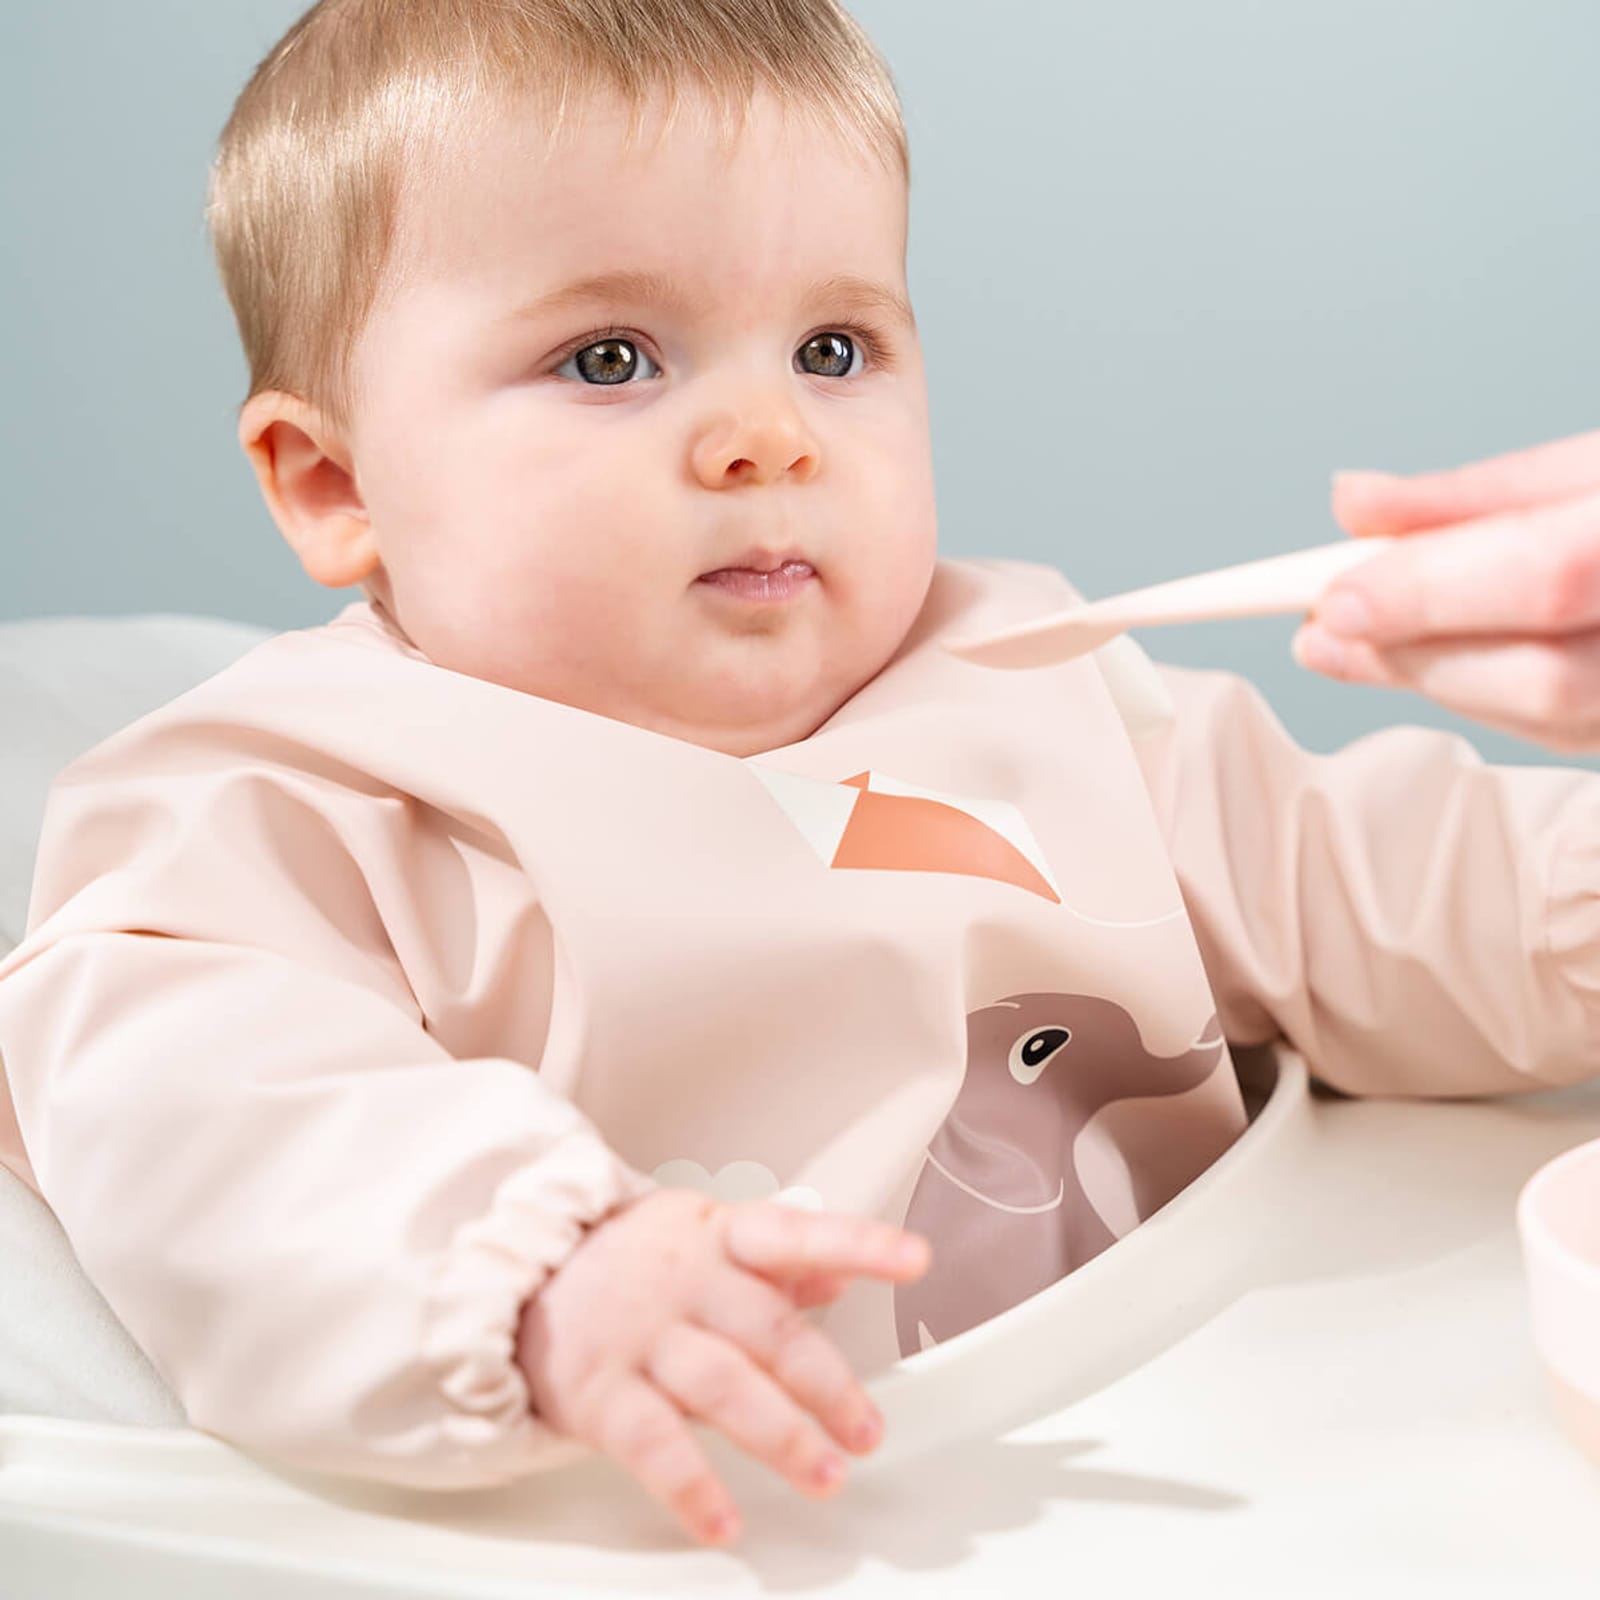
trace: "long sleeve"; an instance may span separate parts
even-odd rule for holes
[[[1319,1079],[1359,1095],[1454,1097],[1537,1089],[1600,1075],[1600,776],[1582,768],[1490,766],[1456,734],[1416,727],[1380,730],[1327,755],[1305,751],[1291,740],[1255,687],[1231,673],[1159,666],[1144,661],[1146,695],[1130,728],[1229,1038],[1247,1044],[1282,1035],[1305,1054]]]
[[[193,1425],[290,1464],[432,1488],[500,1483],[572,1452],[533,1418],[512,1352],[519,1309],[597,1218],[651,1186],[607,1148],[592,1125],[522,1060],[454,1057],[426,1029],[358,857],[407,849],[402,800],[356,790],[326,774],[246,762],[220,772],[155,739],[154,750],[67,771],[48,805],[28,937],[0,967],[0,1051],[29,1165],[90,1277],[176,1394]]]

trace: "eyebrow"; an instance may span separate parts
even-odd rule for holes
[[[650,303],[680,312],[691,312],[707,308],[706,303],[688,294],[666,274],[635,270],[616,270],[592,275],[564,286],[513,309],[500,320],[505,323],[533,320],[589,304]],[[916,330],[915,316],[908,297],[892,287],[850,274],[839,274],[810,284],[801,298],[804,305],[826,303],[877,313],[911,330]]]

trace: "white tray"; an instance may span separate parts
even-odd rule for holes
[[[731,1552],[689,1548],[666,1516],[605,1462],[588,1460],[499,1491],[440,1496],[365,1487],[276,1473],[197,1433],[0,1418],[0,1593],[7,1600],[260,1600],[411,1596],[450,1600],[587,1595],[971,1596],[1073,1593],[1316,1599],[1364,1588],[1383,1595],[1592,1600],[1600,1591],[1600,1476],[1552,1423],[1530,1338],[1514,1229],[1514,1196],[1529,1174],[1560,1150],[1600,1133],[1600,1094],[1593,1088],[1477,1103],[1347,1101],[1308,1094],[1304,1063],[1286,1051],[1270,1100],[1235,1148],[1169,1206],[1063,1283],[977,1330],[898,1365],[873,1387],[889,1413],[889,1442],[832,1503],[810,1503],[728,1449],[714,1451],[746,1513],[747,1535]],[[1001,1439],[999,1427],[1026,1414],[1039,1419]]]
[[[697,1573],[728,1558],[685,1548],[664,1515],[605,1461],[588,1459],[498,1491],[438,1495],[283,1473],[193,1430],[128,1428],[15,1415],[0,1418],[0,1550],[7,1571],[27,1575],[29,1596],[90,1592],[103,1583],[122,1595],[283,1594],[342,1596],[400,1594],[471,1600],[475,1597],[669,1589],[699,1592]],[[1070,1277],[972,1332],[902,1361],[869,1385],[888,1422],[885,1445],[855,1466],[846,1494],[861,1500],[917,1455],[997,1436],[1106,1386],[1188,1335],[1257,1283],[1272,1281],[1286,1243],[1270,1196],[1293,1183],[1314,1133],[1304,1063],[1285,1051],[1265,1058],[1271,1095],[1236,1145],[1168,1206]],[[832,1508],[805,1504],[717,1439],[701,1435],[742,1499],[825,1520]]]

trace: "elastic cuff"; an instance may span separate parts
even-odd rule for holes
[[[583,1128],[568,1132],[501,1183],[485,1213],[461,1227],[450,1242],[424,1304],[420,1349],[423,1362],[438,1374],[438,1385],[448,1404],[438,1443],[440,1456],[472,1464],[473,1478],[514,1477],[549,1462],[555,1437],[532,1418],[525,1380],[515,1361],[515,1339],[523,1305],[576,1248],[585,1230],[613,1211],[658,1187],[619,1158],[595,1133]],[[581,1453],[580,1447],[569,1445],[559,1456]]]

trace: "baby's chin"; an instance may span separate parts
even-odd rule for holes
[[[741,681],[682,687],[684,691],[639,708],[638,721],[660,732],[738,757],[744,757],[794,744],[810,736],[840,708],[872,674],[811,675],[799,683],[774,676],[755,682],[755,673]]]
[[[825,723],[849,696],[848,691],[841,696],[810,697],[735,713],[725,707],[705,708],[686,706],[651,717],[644,725],[654,725],[655,730],[740,759],[803,741]]]
[[[856,630],[792,626],[767,635],[698,629],[652,638],[628,637],[626,630],[589,639],[587,656],[561,650],[531,660],[514,649],[494,650],[481,632],[465,642],[459,659],[432,657],[440,664],[534,695],[740,758],[798,743],[813,733],[878,672],[891,650],[891,642]]]
[[[619,661],[611,681],[626,718],[688,741],[742,755],[803,739],[853,691],[859,649],[833,629],[791,625],[770,634],[738,633],[703,626],[665,631]]]

